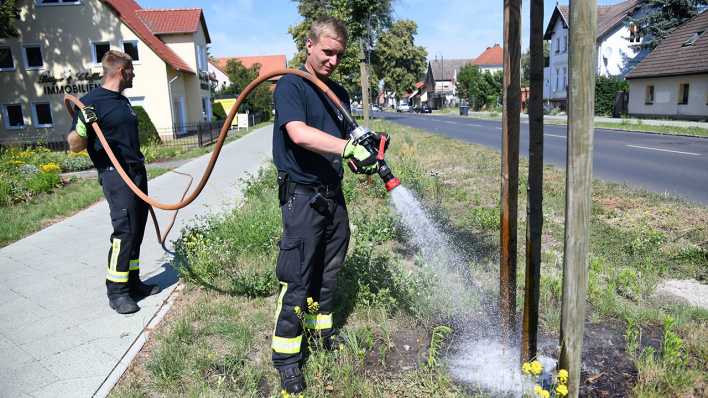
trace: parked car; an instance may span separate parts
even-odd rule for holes
[[[382,110],[376,105],[371,105],[371,111],[378,112]]]
[[[396,110],[398,112],[410,112],[411,110],[411,106],[406,103],[403,103],[399,104]]]
[[[414,111],[417,113],[432,113],[432,109],[426,104],[421,105],[421,106],[414,108]]]

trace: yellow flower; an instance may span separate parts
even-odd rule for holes
[[[568,393],[568,389],[566,385],[562,384],[560,385],[558,385],[556,389],[557,394],[561,397],[565,397]]]
[[[564,384],[566,384],[568,380],[569,375],[567,370],[563,369],[561,369],[558,373],[558,379],[559,383]]]
[[[522,366],[522,370],[523,374],[529,375],[531,372],[531,367],[530,363],[526,362],[524,362]]]
[[[543,390],[543,389],[540,385],[536,384],[534,387],[534,393],[539,396],[540,396]]]
[[[301,308],[299,306],[295,306],[293,309],[293,311],[294,311],[296,315],[300,315],[301,311]]]
[[[547,390],[542,390],[540,395],[541,397],[542,398],[550,398],[550,392]]]
[[[541,374],[543,370],[543,366],[539,361],[535,360],[530,363],[531,371],[532,374],[537,376]]]
[[[308,312],[313,313],[313,314],[318,312],[319,310],[319,303],[312,298],[313,297],[308,297],[307,300],[307,304]]]
[[[52,162],[49,163],[45,164],[44,164],[40,166],[40,170],[43,172],[48,173],[57,173],[61,171],[61,169],[56,163]]]

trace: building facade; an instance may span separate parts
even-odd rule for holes
[[[485,51],[480,54],[472,63],[473,64],[479,67],[482,72],[486,72],[493,73],[503,71],[503,48],[497,43],[491,47],[487,47]]]
[[[70,127],[71,121],[63,105],[64,94],[80,97],[101,83],[101,57],[110,49],[123,51],[133,56],[135,76],[132,88],[125,90],[123,94],[130,99],[132,105],[143,107],[162,136],[168,137],[185,130],[189,125],[211,118],[210,86],[212,78],[209,74],[206,50],[210,40],[202,9],[142,9],[134,0],[21,0],[16,3],[21,15],[16,23],[19,37],[0,39],[0,102],[2,123],[0,127],[0,144],[43,142],[62,142]]]
[[[704,12],[684,23],[669,34],[627,77],[630,85],[629,98],[629,114],[634,117],[665,118],[692,120],[708,120],[708,12]]]
[[[638,32],[637,27],[630,23],[630,19],[640,17],[650,10],[648,2],[640,0],[628,0],[612,5],[598,6],[596,43],[597,47],[597,74],[605,76],[616,76],[623,77],[642,59],[649,53],[649,49],[644,45],[645,38]],[[567,103],[569,34],[568,28],[569,14],[569,6],[556,5],[543,38],[549,42],[550,53],[548,66],[544,70],[544,100],[555,106],[565,109]]]

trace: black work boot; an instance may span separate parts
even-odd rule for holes
[[[329,351],[335,351],[343,349],[347,342],[347,339],[341,335],[339,333],[336,329],[333,332],[325,336],[323,336],[321,340],[323,348]]]
[[[138,282],[130,286],[130,295],[133,299],[138,300],[153,295],[157,294],[161,292],[161,287],[157,285],[146,284],[141,281]]]
[[[155,294],[158,294],[161,290],[160,286],[156,285],[146,284],[141,281],[139,275],[139,270],[131,270],[129,274],[129,280],[128,284],[129,286],[130,296],[136,301]]]
[[[120,314],[128,314],[135,313],[141,309],[129,295],[121,295],[109,298],[109,303],[110,307]]]
[[[304,378],[300,369],[297,365],[290,365],[288,366],[278,368],[281,381],[282,392],[281,396],[296,396],[304,391],[305,387]]]

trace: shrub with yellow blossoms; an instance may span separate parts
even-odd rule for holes
[[[554,385],[548,386],[549,382],[547,378],[545,383],[548,389],[543,387],[543,364],[537,360],[529,362],[522,363],[522,373],[527,376],[532,376],[536,379],[534,387],[534,395],[541,398],[562,397],[566,397],[568,394],[568,389],[567,384],[569,375],[567,370],[563,369],[559,370],[556,376]]]
[[[40,170],[45,173],[57,173],[61,172],[61,168],[56,163],[52,162],[48,163],[47,163],[40,166]]]

